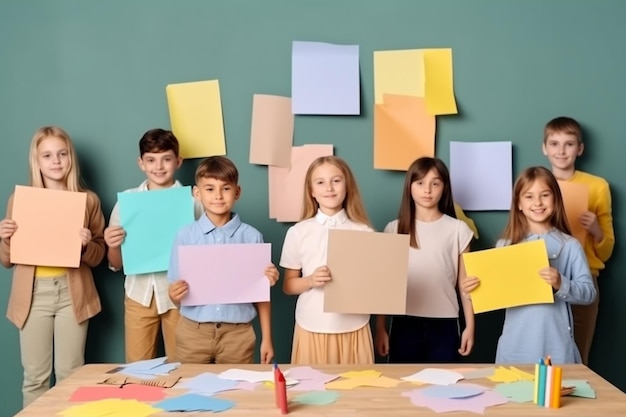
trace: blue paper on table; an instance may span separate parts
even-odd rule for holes
[[[126,233],[125,239],[121,246],[124,274],[139,274],[166,271],[168,267],[172,244],[178,230],[184,226],[194,221],[194,208],[191,187],[187,186],[144,192],[124,192],[118,193],[118,200],[121,226],[125,229]]]
[[[167,357],[160,357],[158,358],[133,362],[122,366],[121,366],[120,372],[126,375],[146,379],[151,379],[158,375],[168,375],[171,371],[176,369],[180,366],[180,362],[166,362]]]
[[[219,392],[231,390],[235,389],[239,383],[238,381],[220,378],[218,375],[206,372],[188,379],[178,385],[179,388],[187,388],[193,393],[209,396]]]
[[[317,42],[304,42],[294,41],[292,48],[292,113],[297,114],[349,115],[360,115],[359,53],[359,45],[339,45]]]
[[[206,411],[221,412],[230,409],[236,404],[232,401],[210,397],[197,394],[185,394],[180,396],[168,398],[152,405],[152,407],[164,410],[169,412],[184,411]]]

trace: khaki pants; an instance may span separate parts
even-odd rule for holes
[[[251,323],[234,324],[228,323],[196,322],[182,316],[176,330],[176,359],[183,363],[193,363],[202,364],[206,363],[227,364],[244,364],[253,363],[254,351],[256,337]]]
[[[180,317],[177,309],[172,309],[162,314],[158,314],[155,300],[153,295],[149,308],[125,296],[125,314],[124,318],[125,328],[125,355],[127,363],[143,360],[155,358],[157,354],[157,340],[160,330],[164,341],[165,353],[171,363],[175,360],[175,332],[178,321]]]
[[[594,301],[588,305],[571,305],[574,321],[574,336],[576,344],[579,350],[584,364],[588,365],[591,348],[595,330],[599,304],[599,294],[597,282],[597,277],[593,277],[594,285],[596,289],[597,295]]]
[[[50,278],[36,278],[33,291],[33,298],[29,315],[24,327],[19,331],[21,359],[24,370],[23,390],[23,402],[24,408],[50,388],[54,352],[54,370],[57,383],[68,376],[84,364],[84,354],[88,325],[88,321],[77,323],[74,313],[65,276]]]

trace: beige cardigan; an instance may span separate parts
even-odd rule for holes
[[[87,191],[87,199],[84,225],[91,231],[92,239],[84,249],[81,258],[81,262],[78,268],[68,268],[68,285],[75,316],[79,324],[101,312],[101,303],[94,282],[91,268],[97,266],[102,260],[105,254],[104,229],[105,222],[99,198],[93,192]],[[7,268],[13,267],[13,279],[10,297],[8,303],[7,318],[20,329],[24,326],[31,308],[34,283],[34,273],[35,267],[31,265],[14,264],[10,263],[10,238],[0,241],[0,263]],[[6,219],[12,217],[13,195],[8,200]]]

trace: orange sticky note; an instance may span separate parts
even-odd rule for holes
[[[86,193],[65,191],[17,185],[15,189],[12,212],[12,218],[17,224],[17,230],[11,239],[10,262],[16,264],[78,268],[80,261],[82,244],[79,234],[80,229],[84,227],[86,206]]]
[[[399,170],[406,171],[412,162],[419,157],[428,156],[433,157],[435,152],[435,132],[436,128],[435,117],[426,111],[426,105],[423,98],[398,95],[384,94],[384,104],[375,104],[374,125],[374,169],[380,169]]]

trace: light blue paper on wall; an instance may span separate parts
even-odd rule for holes
[[[360,115],[359,61],[359,45],[339,45],[317,42],[308,42],[294,41],[292,48],[292,113],[297,114],[352,115]]]
[[[194,221],[194,208],[191,187],[186,186],[146,192],[124,192],[118,193],[118,200],[121,226],[126,230],[126,237],[121,247],[124,274],[139,274],[166,271],[168,267],[171,247],[177,232],[181,227]]]

